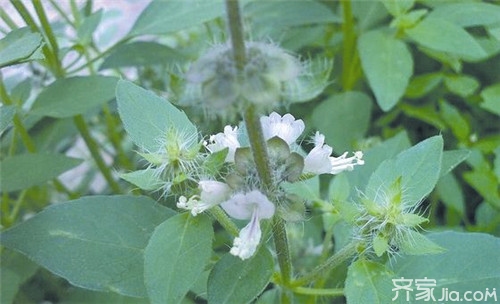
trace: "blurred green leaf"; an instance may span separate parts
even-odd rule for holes
[[[179,303],[195,282],[198,277],[203,271],[210,258],[212,251],[213,230],[209,218],[204,216],[193,217],[187,212],[175,216],[164,222],[156,228],[144,252],[145,258],[144,263],[145,271],[144,278],[149,297],[152,303]]]
[[[459,26],[446,20],[427,17],[414,27],[406,30],[406,34],[420,45],[436,50],[458,55],[465,59],[473,58],[471,59],[480,58],[486,56],[485,52],[473,37],[466,31]]]
[[[471,131],[469,122],[464,118],[459,110],[445,100],[440,100],[439,103],[440,110],[440,114],[443,119],[450,128],[456,138],[463,142],[467,142]]]
[[[377,304],[392,303],[393,294],[389,291],[393,289],[392,279],[394,275],[390,269],[383,265],[363,259],[359,259],[351,264],[348,269],[347,277],[345,283],[345,295],[347,302],[355,304],[360,303],[368,303]]]
[[[445,123],[437,111],[435,103],[429,103],[425,105],[420,106],[416,106],[409,103],[403,102],[399,106],[405,114],[410,117],[416,118],[422,121],[430,124],[434,126],[438,129],[445,129],[446,125]]]
[[[128,81],[119,80],[116,90],[116,95],[120,117],[124,125],[125,129],[136,145],[145,150],[151,152],[155,152],[160,149],[161,141],[165,133],[170,127],[182,134],[197,134],[196,127],[192,124],[184,113],[179,110],[166,100]]]
[[[472,171],[464,172],[463,175],[464,180],[478,192],[489,203],[498,210],[500,210],[500,203],[499,182],[491,169],[479,168],[481,169],[475,169]]]
[[[38,33],[32,33],[26,28],[22,28],[11,31],[0,40],[0,68],[14,64],[21,63],[27,60],[30,56],[34,54],[36,50],[40,48],[42,44],[42,36]]]
[[[353,148],[356,140],[364,138],[365,134],[368,129],[371,115],[372,105],[371,99],[365,93],[352,91],[333,95],[314,108],[312,116],[314,124],[319,131],[324,134],[326,138],[326,142],[332,146],[335,152],[340,154]]]
[[[449,173],[441,177],[436,187],[437,192],[439,195],[440,199],[444,204],[447,207],[457,211],[460,216],[463,217],[465,212],[465,200],[463,192],[457,180],[453,174]]]
[[[100,304],[150,304],[149,300],[144,298],[131,297],[122,295],[116,293],[104,292],[99,292],[87,290],[79,288],[72,287],[65,291],[61,298],[58,302],[58,304],[92,304],[90,303]]]
[[[20,190],[44,183],[58,176],[64,172],[80,164],[83,160],[68,157],[58,154],[52,154],[44,153],[42,154],[24,154],[8,157],[0,161],[0,189],[7,192]]]
[[[89,44],[92,40],[92,36],[95,32],[101,21],[103,13],[103,9],[101,9],[93,13],[84,19],[82,24],[81,25],[77,30],[77,36],[80,44],[85,46]]]
[[[121,45],[115,48],[103,62],[100,66],[99,70],[119,68],[135,66],[166,65],[180,64],[182,62],[186,60],[184,55],[165,45],[159,43],[147,41],[139,41]]]
[[[134,196],[91,196],[51,206],[30,219],[2,233],[1,240],[2,245],[20,252],[52,272],[68,280],[73,285],[93,290],[110,291],[130,296],[145,297],[143,255],[150,236],[156,226],[175,213],[171,210],[163,207],[150,198]]]
[[[151,2],[145,10],[141,14],[136,21],[127,36],[132,37],[142,35],[157,35],[170,33],[198,25],[216,18],[225,13],[223,2],[218,0],[209,1],[193,0],[178,1],[174,0],[160,1],[156,0]]]
[[[3,247],[0,259],[1,260],[0,267],[0,274],[1,278],[0,282],[1,286],[0,303],[14,303],[14,299],[21,285],[28,279],[33,276],[38,268],[38,266],[21,254]]]
[[[483,102],[479,105],[483,108],[491,112],[500,116],[500,84],[496,84],[488,87],[482,90],[481,94],[480,94],[483,100]]]
[[[42,91],[38,96],[35,101],[30,114],[37,115],[48,116],[58,118],[64,118],[87,113],[91,109],[98,107],[113,99],[116,85],[118,78],[107,76],[75,76],[77,77],[65,78],[56,80]]]
[[[12,120],[16,112],[16,107],[12,105],[4,105],[0,107],[0,134],[4,132],[9,126],[12,122]]]
[[[405,43],[392,37],[387,33],[380,31],[371,31],[360,36],[358,43],[358,48],[362,66],[371,88],[375,94],[378,105],[385,111],[387,111],[394,107],[405,92],[411,76],[413,72],[413,59]]]
[[[141,170],[125,173],[120,174],[121,178],[135,185],[141,189],[146,190],[156,190],[162,187],[166,183],[160,179],[158,170],[153,169],[149,168],[147,169]]]
[[[452,150],[444,151],[443,154],[440,174],[440,178],[448,174],[451,170],[464,161],[468,158],[470,154],[470,150],[465,149],[462,149],[458,150]]]
[[[208,282],[208,303],[220,304],[225,303],[229,304],[234,303],[249,303],[259,295],[264,289],[268,283],[273,272],[274,265],[272,256],[265,247],[261,247],[259,251],[249,260],[243,260],[228,253],[223,256],[215,265],[210,274]]]
[[[435,73],[431,73],[419,75],[412,78],[408,86],[406,91],[405,96],[411,98],[416,98],[414,99],[420,98],[426,95],[433,90],[440,84],[443,79],[443,75],[440,71]]]
[[[308,101],[316,97],[323,92],[329,83],[329,79],[333,66],[333,60],[326,60],[322,58],[317,58],[307,63],[305,70],[298,78],[291,82],[287,82],[284,89],[292,103],[298,103]]]
[[[466,75],[448,75],[444,77],[444,82],[446,86],[451,92],[456,94],[461,97],[467,97],[471,95],[478,89],[480,85],[478,81],[473,77]]]
[[[413,7],[415,1],[413,0],[383,0],[382,2],[391,15],[395,16],[399,16],[405,13]]]
[[[492,3],[479,2],[447,3],[436,8],[429,14],[429,18],[440,19],[446,20],[454,23],[460,26],[467,27],[493,24],[497,24],[500,19],[500,6]]]

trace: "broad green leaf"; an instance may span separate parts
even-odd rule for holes
[[[447,3],[446,5],[442,5],[433,10],[429,15],[429,17],[446,20],[463,27],[487,25],[492,24],[497,24],[500,19],[500,6],[494,4],[486,3],[478,1],[479,2],[459,3]]]
[[[458,109],[446,101],[441,99],[439,102],[440,111],[440,115],[449,127],[457,139],[461,141],[466,142],[470,135],[471,130],[468,119],[467,121]]]
[[[373,31],[362,34],[358,41],[358,45],[359,53],[363,70],[374,93],[378,104],[384,111],[388,111],[395,106],[406,90],[411,76],[413,72],[413,59],[405,43],[392,37],[387,33],[380,31]]]
[[[422,121],[430,124],[438,129],[446,129],[447,126],[437,111],[436,106],[434,102],[425,104],[426,105],[418,106],[405,102],[399,105],[399,108],[403,111],[405,115],[414,118],[416,118]]]
[[[365,195],[377,195],[380,189],[389,186],[400,177],[402,178],[401,187],[403,189],[402,200],[408,204],[411,203],[417,204],[427,195],[431,192],[438,180],[441,167],[442,157],[443,141],[441,136],[434,136],[423,141],[397,155],[395,159],[389,159],[381,163],[377,169],[370,178],[367,186]]]
[[[465,207],[465,200],[463,192],[457,180],[453,174],[449,173],[441,177],[436,187],[436,189],[441,201],[443,202],[445,206],[454,210],[457,211],[460,216],[464,217]]]
[[[17,29],[10,32],[4,37],[0,41],[0,68],[14,64],[23,62],[35,53],[35,51],[41,47],[42,43],[42,36],[38,33],[32,33],[25,28],[21,29]]]
[[[196,128],[189,120],[186,115],[171,104],[166,100],[128,81],[119,80],[116,90],[116,95],[120,117],[124,125],[125,129],[136,145],[150,152],[156,152],[160,147],[160,141],[168,129],[172,128],[183,134],[197,134]]]
[[[5,105],[0,107],[0,134],[4,132],[8,127],[11,123],[14,116],[16,112],[16,107],[12,105]]]
[[[434,290],[435,302],[442,297],[443,288],[448,288],[448,291],[458,291],[461,295],[466,291],[485,291],[486,287],[491,291],[495,288],[500,290],[500,258],[498,254],[500,250],[500,239],[487,234],[475,233],[462,233],[449,231],[427,235],[429,239],[447,250],[440,254],[421,256],[401,256],[391,261],[396,278],[402,277],[413,280],[412,289],[410,296],[413,303],[417,292],[414,280],[427,278],[437,281]],[[380,289],[380,293],[394,294],[391,290],[394,286],[392,288]]]
[[[363,32],[370,29],[379,24],[384,20],[386,20],[388,15],[388,11],[384,6],[381,1],[352,1],[352,12],[357,21],[357,27]]]
[[[93,290],[110,291],[130,296],[145,297],[143,257],[144,250],[155,227],[175,213],[171,210],[163,207],[150,198],[135,196],[91,196],[51,206],[28,220],[2,233],[0,239],[2,245],[20,252],[52,272],[68,280],[73,285]]]
[[[419,98],[424,96],[436,88],[441,82],[443,78],[443,74],[439,72],[437,73],[432,73],[419,75],[412,78],[408,86],[406,91],[405,96],[411,98]]]
[[[61,296],[61,299],[57,302],[60,304],[92,304],[90,303],[99,304],[148,304],[150,303],[148,299],[144,298],[131,297],[122,295],[116,293],[104,292],[99,292],[87,290],[79,288],[71,287],[64,292]]]
[[[481,107],[490,112],[496,114],[500,116],[500,84],[496,84],[488,87],[482,90],[481,94],[480,94],[483,100],[483,101],[480,105]]]
[[[212,245],[213,231],[210,220],[204,216],[193,217],[188,213],[183,213],[175,216],[164,222],[156,228],[146,248],[144,264],[145,270],[145,282],[148,294],[152,303],[179,303],[195,282],[199,275],[203,272],[204,268],[209,261],[212,251]]]
[[[405,13],[413,7],[415,1],[413,0],[383,0],[382,2],[391,15],[395,16],[399,16]]]
[[[364,138],[365,134],[368,129],[370,120],[372,105],[371,99],[365,93],[351,91],[339,94],[333,95],[314,108],[312,118],[317,129],[325,135],[327,143],[331,145],[336,153],[341,154],[352,149],[356,141]]]
[[[115,88],[118,78],[106,76],[78,76],[69,78],[58,79],[43,90],[36,99],[32,108],[31,114],[47,116],[58,118],[64,118],[86,113],[90,110],[106,103],[114,98]]]
[[[221,304],[225,303],[229,304],[236,303],[248,303],[257,297],[264,289],[267,285],[273,272],[274,267],[272,256],[266,248],[262,247],[255,256],[248,260],[243,260],[228,253],[223,256],[215,265],[210,274],[208,282],[208,303]]]
[[[487,55],[485,52],[473,37],[469,33],[459,26],[446,20],[427,17],[414,27],[406,30],[406,34],[420,45],[426,47],[439,51],[446,52],[458,55],[465,59],[470,58],[481,58]]]
[[[444,82],[446,86],[451,92],[456,94],[461,97],[467,97],[471,95],[478,89],[480,85],[478,81],[473,77],[466,75],[449,75],[444,78]]]
[[[392,303],[393,294],[389,292],[393,287],[392,283],[393,273],[386,266],[370,261],[363,259],[359,259],[349,266],[344,290],[347,303],[354,304],[368,303],[373,304],[383,304]]]
[[[146,190],[156,190],[160,188],[166,183],[160,179],[158,175],[159,171],[155,169],[150,168],[148,169],[141,170],[125,173],[120,174],[121,178],[135,185],[141,189]]]
[[[14,303],[13,301],[17,293],[20,286],[35,273],[38,268],[36,264],[32,262],[24,256],[16,252],[3,248],[0,258],[1,260],[0,266],[1,286],[0,303]]]
[[[82,162],[80,159],[71,158],[58,154],[25,154],[8,157],[0,161],[0,189],[7,192],[25,189],[48,181],[58,176],[64,172],[78,165]]]
[[[183,1],[170,0],[166,1],[153,1],[148,6],[141,14],[136,21],[128,35],[129,37],[141,35],[152,35],[165,34],[174,32],[201,24],[221,16],[225,13],[223,2],[219,0],[208,1],[196,0],[187,0]]]
[[[442,177],[446,175],[454,168],[462,162],[466,160],[469,156],[471,154],[470,150],[465,149],[462,149],[458,150],[454,150],[444,151],[443,154],[442,162],[441,167],[440,177]]]
[[[77,36],[80,44],[84,45],[88,45],[92,40],[92,36],[98,27],[102,17],[103,11],[102,9],[99,10],[86,17],[81,25],[77,30]]]
[[[471,186],[491,205],[498,210],[500,210],[500,194],[498,188],[499,183],[493,171],[489,168],[480,168],[475,170],[463,173],[463,177],[466,182]]]
[[[165,45],[154,42],[146,41],[139,41],[117,46],[105,59],[99,68],[99,70],[110,69],[134,66],[166,65],[173,64],[179,64],[179,62],[187,60],[184,55]]]
[[[306,102],[316,97],[323,92],[329,83],[329,79],[333,66],[333,60],[326,60],[318,58],[310,61],[304,72],[293,81],[285,83],[284,89],[288,97],[292,103]],[[289,2],[286,4],[293,3],[295,2]]]
[[[398,242],[399,249],[402,254],[413,255],[422,255],[442,253],[445,249],[441,247],[434,242],[430,240],[422,234],[413,230],[409,230],[405,232],[405,237]]]

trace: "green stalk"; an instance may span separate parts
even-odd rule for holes
[[[220,206],[216,206],[214,207],[209,209],[209,213],[217,220],[226,231],[234,237],[238,236],[239,232],[238,228],[234,223],[221,208]]]
[[[335,254],[328,259],[323,263],[319,265],[315,268],[309,273],[297,279],[290,284],[293,286],[300,286],[307,285],[320,278],[333,269],[337,267],[349,259],[356,254],[356,250],[359,243],[359,241],[353,241],[347,245]]]
[[[10,30],[14,30],[18,28],[18,27],[16,24],[5,11],[6,10],[0,10],[0,17],[10,29]]]
[[[244,114],[244,118],[248,134],[249,140],[257,171],[266,192],[268,192],[273,186],[266,143],[264,138],[260,121],[254,105],[250,103]],[[239,4],[237,0],[226,0],[226,5],[228,17],[228,23],[231,36],[232,49],[236,67],[241,71],[245,65],[246,59],[245,46],[243,36],[243,28],[240,15]],[[286,287],[290,283],[292,270],[291,259],[284,220],[274,216],[273,223],[273,237],[277,253],[278,262],[280,266],[281,280]]]
[[[121,189],[117,182],[114,179],[109,168],[105,162],[100,154],[99,150],[98,145],[91,135],[87,125],[82,115],[78,115],[73,118],[74,122],[81,135],[89,150],[97,166],[110,186],[114,193],[120,193]]]
[[[354,18],[352,13],[351,0],[345,0],[340,2],[343,8],[343,22],[342,26],[343,38],[343,54],[342,58],[343,63],[341,80],[344,91],[351,90],[356,80],[355,69],[356,69],[355,62],[355,58],[357,57],[355,53],[356,48],[355,47],[356,39],[354,25]]]
[[[302,287],[297,287],[293,289],[293,293],[307,295],[320,296],[339,297],[344,295],[344,291],[342,288],[328,289],[321,289]]]

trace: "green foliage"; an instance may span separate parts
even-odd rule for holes
[[[35,52],[39,49],[42,44],[42,38],[40,34],[36,33],[32,33],[25,29],[19,29],[14,31],[13,31],[0,40],[0,67],[11,65],[36,59],[42,59]]]
[[[29,220],[1,234],[1,241],[4,246],[20,252],[57,275],[65,278],[74,285],[94,290],[111,291],[126,295],[141,297],[147,296],[143,281],[144,269],[143,265],[145,250],[150,236],[157,225],[175,213],[146,197],[122,196],[91,196],[52,206]],[[40,250],[43,246],[52,250]]]

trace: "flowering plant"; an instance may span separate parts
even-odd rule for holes
[[[32,1],[34,15],[23,0],[4,5],[19,13],[26,27],[19,28],[9,13],[0,10],[0,32],[8,33],[0,39],[0,106],[1,274],[1,303],[65,302],[70,303],[384,303],[439,299],[437,286],[443,289],[442,302],[475,289],[474,298],[496,299],[500,270],[498,261],[500,152],[497,126],[491,123],[498,114],[498,75],[484,68],[498,65],[500,49],[498,35],[499,5],[479,2],[435,3],[428,1],[253,1],[185,1],[151,1],[125,36],[107,48],[106,34],[99,30],[114,15],[93,6],[114,3],[88,0],[81,8],[74,0],[65,5],[55,1]],[[17,67],[29,64],[32,75],[21,81]],[[46,9],[52,7],[62,19],[52,20]],[[407,283],[418,283],[414,291]]]

